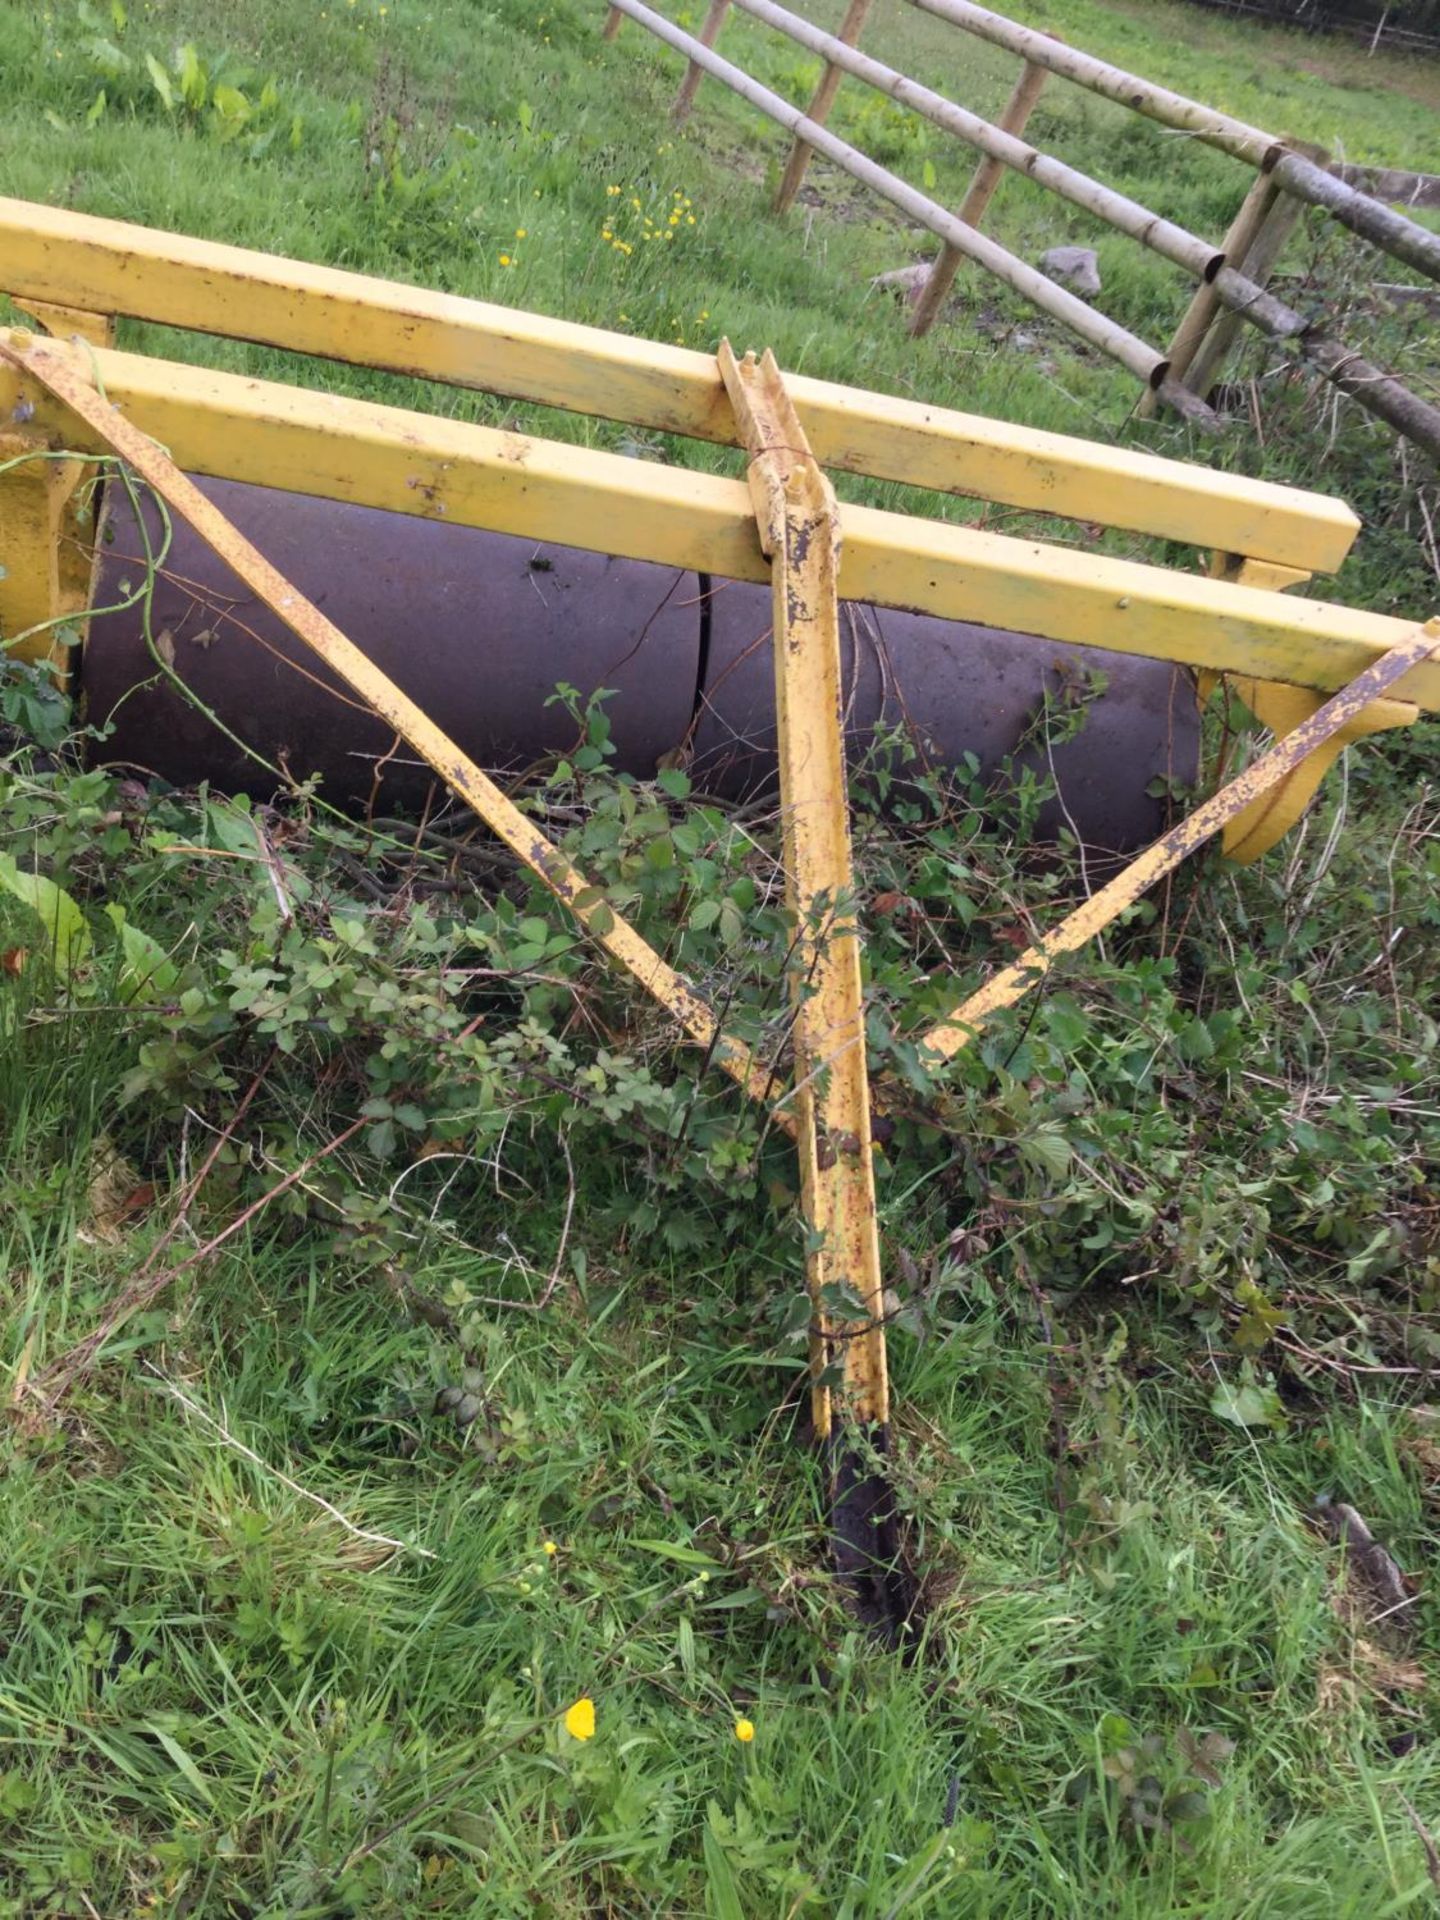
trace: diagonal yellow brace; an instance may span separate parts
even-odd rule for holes
[[[1416,723],[1420,708],[1413,702],[1379,700],[1355,716],[1274,787],[1227,823],[1221,841],[1227,859],[1246,865],[1260,858],[1301,820],[1314,799],[1324,778],[1346,747],[1365,736]],[[1325,697],[1305,688],[1255,678],[1197,674],[1197,687],[1202,706],[1222,678],[1274,737],[1282,738],[1320,709]],[[1214,554],[1208,569],[1211,576],[1240,584],[1282,590],[1309,580],[1309,573],[1233,554]]]
[[[717,356],[742,439],[750,454],[749,479],[762,546],[770,558],[782,802],[789,901],[796,920],[793,969],[795,1081],[803,1203],[811,1237],[806,1270],[813,1301],[813,1413],[817,1435],[829,1437],[836,1413],[826,1375],[840,1374],[843,1420],[882,1430],[888,1420],[888,1392],[864,1022],[859,932],[855,912],[843,736],[838,600],[839,528],[834,493],[812,455],[772,354],[737,362],[727,340]],[[863,1304],[865,1320],[836,1319],[833,1288]]]
[[[64,358],[29,335],[0,335],[0,359],[31,376],[71,410],[212,546],[253,592],[311,649],[422,755],[440,776],[576,917],[605,950],[672,1014],[690,1038],[742,1087],[763,1103],[771,1092],[770,1074],[743,1044],[721,1031],[710,1006],[645,940],[607,906],[599,892],[435,723],[261,555],[196,487],[161,448],[130,423]],[[795,1123],[783,1112],[776,1120],[789,1131]]]
[[[921,1046],[937,1065],[966,1046],[984,1020],[998,1010],[1015,1004],[1048,972],[1055,959],[1086,944],[1219,831],[1257,805],[1329,743],[1357,724],[1373,703],[1415,666],[1440,655],[1439,617],[1418,628],[1297,725],[1261,757],[1142,854],[1047,935],[924,1034]]]

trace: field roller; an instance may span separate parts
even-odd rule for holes
[[[850,856],[845,757],[894,732],[925,762],[994,768],[1011,755],[1054,773],[1059,793],[1045,823],[1107,856],[1105,882],[1026,953],[955,1005],[921,1042],[936,1073],[980,1028],[1217,833],[1236,857],[1254,858],[1296,821],[1345,743],[1440,708],[1440,622],[1422,626],[1282,592],[1340,563],[1359,523],[1333,499],[782,373],[772,356],[706,355],[458,298],[14,201],[0,200],[0,287],[52,337],[0,332],[0,641],[19,658],[69,660],[56,636],[87,629],[78,677],[91,721],[111,720],[105,759],[262,793],[321,772],[327,793],[357,808],[414,806],[439,781],[474,811],[702,1052],[795,1141],[807,1233],[814,1432],[827,1452],[837,1564],[863,1616],[902,1638],[911,1617],[885,1463],[890,1421],[858,918]],[[522,767],[571,743],[574,721],[546,700],[561,680],[585,694],[608,688],[621,766],[642,777],[680,758],[701,787],[732,796],[777,790],[791,911],[792,1060],[778,1079],[483,769]],[[711,474],[114,350],[115,319],[128,317],[403,373],[741,449],[744,478]],[[1161,567],[912,515],[837,505],[827,466],[1200,547],[1203,570]],[[1199,700],[1223,679],[1275,736],[1268,751],[1167,830],[1151,786],[1194,778]],[[148,635],[134,603],[138,583],[151,593]],[[1081,732],[1052,723],[1083,702]],[[195,698],[246,743],[228,743]],[[107,505],[89,512],[98,473]]]
[[[660,762],[683,761],[700,791],[738,799],[775,791],[778,757],[769,593],[745,582],[228,481],[200,480],[201,491],[319,608],[483,766],[512,772],[574,747],[576,722],[553,696],[563,682],[583,699],[606,689],[618,768],[651,779]],[[974,758],[987,776],[1011,758],[1057,784],[1039,825],[1050,834],[1067,827],[1101,855],[1136,848],[1164,826],[1165,790],[1193,783],[1198,767],[1198,709],[1192,677],[1163,662],[1076,651],[1041,639],[924,615],[846,603],[841,614],[842,701],[851,760],[898,736],[920,761],[945,771]],[[322,775],[322,793],[346,806],[388,812],[422,807],[437,777],[333,676],[316,672],[290,630],[191,529],[178,523],[149,605],[91,617],[79,680],[89,720],[109,728],[99,755],[172,781],[272,797],[277,765],[297,778]],[[115,486],[106,499],[91,605],[116,606],[162,544],[163,528],[152,498],[141,522],[129,493]],[[146,634],[147,623],[195,701],[157,672]],[[1084,701],[1084,726],[1065,739],[1078,701]]]

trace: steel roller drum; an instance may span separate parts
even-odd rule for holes
[[[701,790],[730,798],[776,790],[776,752],[768,590],[761,587],[240,483],[201,479],[197,484],[257,547],[484,767],[514,773],[576,746],[576,722],[553,694],[563,682],[585,697],[606,688],[618,769],[646,778],[678,752]],[[1055,778],[1060,794],[1041,813],[1042,834],[1068,827],[1095,850],[1124,852],[1162,831],[1165,805],[1148,791],[1157,780],[1192,781],[1198,762],[1198,710],[1189,676],[1174,666],[921,615],[845,603],[842,618],[846,730],[853,763],[882,735],[904,734],[922,765],[959,767],[971,753],[986,778],[1010,755]],[[436,776],[317,662],[190,529],[179,521],[153,591],[150,624],[160,652],[202,705],[186,700],[156,667],[138,608],[93,616],[82,666],[87,721],[108,730],[94,757],[165,779],[270,797],[279,783],[201,709],[208,708],[254,752],[298,781],[319,774],[322,794],[341,805],[389,813],[423,806]],[[112,487],[103,523],[93,604],[111,607],[144,577],[145,539],[130,500]],[[160,545],[159,515],[147,505],[145,527],[152,551]],[[1084,726],[1068,739],[1077,705],[1084,705]]]

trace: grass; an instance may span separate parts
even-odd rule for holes
[[[8,1380],[43,1376],[145,1272],[169,1273],[370,1105],[371,1122],[126,1322],[48,1420],[17,1390],[0,1508],[0,1913],[17,1915],[458,1916],[1301,1916],[1422,1914],[1437,1898],[1422,1833],[1440,1828],[1433,1593],[1440,1469],[1426,1402],[1437,1344],[1435,974],[1440,849],[1425,728],[1366,750],[1302,836],[1251,873],[1198,869],[959,1065],[936,1107],[917,1101],[880,1169],[883,1233],[896,1286],[897,1491],[929,1608],[922,1655],[907,1666],[854,1629],[828,1572],[821,1484],[799,1420],[798,1243],[789,1157],[679,1059],[585,956],[526,931],[536,906],[483,856],[385,851],[312,810],[286,819],[293,926],[236,863],[163,849],[226,846],[209,796],[142,794],[15,744],[0,762],[0,846],[66,884],[96,927],[95,955],[65,980],[46,968],[44,930],[0,889],[0,1344]],[[1369,424],[1270,381],[1262,424],[1193,448],[1174,424],[1133,422],[1125,377],[1071,348],[977,284],[931,339],[913,346],[868,277],[921,251],[912,234],[821,167],[794,223],[764,210],[784,146],[712,86],[683,137],[664,120],[678,67],[631,28],[603,47],[597,8],[157,0],[126,19],[39,8],[0,13],[0,189],[695,343],[773,344],[784,366],[1347,491],[1371,525],[1331,593],[1416,615],[1434,601],[1418,488]],[[1436,69],[1162,6],[1062,3],[1028,17],[1199,97],[1377,163],[1439,169]],[[933,793],[921,835],[862,819],[863,881],[871,912],[878,1057],[957,972],[972,980],[1076,890],[1071,870],[1023,863],[1024,805]],[[762,826],[594,776],[547,791],[563,822],[586,801],[585,856],[660,939],[702,886],[748,910],[756,949],[691,921],[675,951],[763,1033],[778,1020]],[[1244,187],[1236,169],[1057,85],[1035,124],[1064,153],[1205,232],[1223,229]],[[620,444],[620,430],[220,343],[183,343],[229,364]],[[940,87],[998,106],[1011,63],[896,8],[866,43]],[[140,57],[188,39],[215,80],[277,101],[233,139],[160,99]],[[953,203],[966,161],[847,87],[837,126]],[[1420,1585],[1393,1620],[1314,1517],[1324,1495],[1351,1504]],[[1184,297],[1169,270],[1101,238],[1110,311],[1158,339]],[[180,972],[163,994],[125,1001],[100,910],[108,902],[163,941]],[[1054,207],[1011,180],[995,202],[995,233],[1029,254],[1064,237]],[[814,67],[739,21],[724,42],[798,99]],[[1288,264],[1360,298],[1318,225]],[[582,1695],[596,1701],[596,1736],[576,1741],[560,1717]],[[131,327],[125,343],[180,352],[159,330]]]

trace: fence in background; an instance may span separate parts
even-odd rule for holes
[[[1328,168],[1324,150],[1265,132],[1120,69],[967,0],[912,0],[912,5],[1020,57],[1021,71],[999,122],[991,123],[858,49],[872,0],[851,0],[839,33],[830,35],[772,0],[712,0],[698,37],[683,31],[639,0],[612,0],[604,31],[611,39],[628,16],[689,59],[674,110],[680,120],[688,114],[704,74],[718,79],[793,135],[775,207],[782,212],[793,203],[816,151],[940,239],[943,246],[913,307],[912,332],[923,333],[934,321],[963,262],[977,264],[1142,381],[1142,409],[1164,404],[1207,429],[1219,424],[1206,402],[1233,339],[1245,322],[1291,349],[1369,411],[1440,461],[1440,410],[1270,293],[1267,281],[1303,205],[1319,207],[1366,241],[1429,278],[1440,281],[1440,238],[1359,184],[1427,206],[1438,184],[1429,176]],[[1211,243],[1023,140],[1025,124],[1052,74],[1228,154],[1256,175],[1223,242]],[[1145,343],[978,230],[1005,170],[1018,172],[1176,264],[1198,281],[1197,291],[1166,350]],[[842,80],[849,74],[976,149],[980,163],[956,215],[830,132],[826,123]],[[714,50],[732,5],[818,56],[826,63],[804,113]]]

